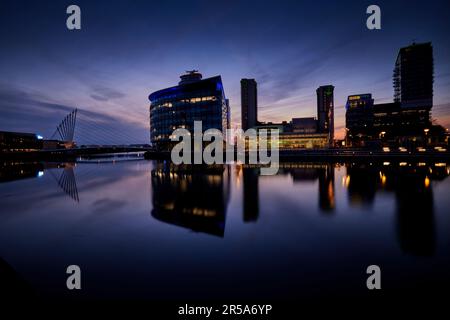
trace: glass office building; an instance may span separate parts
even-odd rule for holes
[[[345,117],[346,121],[346,142],[348,146],[359,147],[364,146],[366,141],[372,139],[373,132],[374,112],[374,100],[371,94],[358,94],[349,96],[346,105],[346,113]]]
[[[318,133],[327,133],[329,136],[329,145],[332,146],[334,142],[334,86],[330,85],[324,85],[326,86],[321,86],[316,90],[317,96],[317,106],[318,128]]]
[[[244,131],[250,128],[252,128],[258,124],[257,115],[257,84],[255,79],[241,79],[241,114],[242,128]]]
[[[203,131],[215,128],[223,132],[230,127],[230,115],[228,99],[226,99],[220,75],[202,80],[202,75],[195,70],[188,72],[180,77],[179,85],[154,92],[149,96],[150,103],[150,136],[152,144],[159,150],[169,150],[173,144],[178,142],[171,142],[170,137],[173,131],[178,128],[183,128],[188,130],[193,134],[194,126],[194,121],[202,121],[202,127]]]

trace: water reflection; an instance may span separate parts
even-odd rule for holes
[[[433,166],[422,164],[415,166],[402,163],[397,165],[385,165],[380,167],[358,164],[348,164],[347,169],[347,174],[343,179],[343,183],[348,189],[349,200],[352,205],[361,204],[368,206],[373,206],[377,192],[386,192],[395,194],[396,206],[397,232],[401,248],[406,253],[428,256],[433,255],[435,251],[435,239],[434,206],[432,181],[439,181],[445,179],[449,174],[448,170],[445,165],[438,164]]]
[[[24,299],[31,298],[35,298],[35,294],[34,291],[28,282],[19,275],[7,262],[0,258],[0,284],[1,282],[0,291],[0,296],[2,300]]]
[[[32,163],[10,162],[0,162],[0,182],[8,182],[16,180],[31,178],[39,177],[43,173],[44,169],[44,165],[40,163]]]
[[[288,173],[292,176],[294,183],[299,183],[305,181],[318,181],[319,209],[326,213],[330,213],[334,211],[335,205],[335,173],[334,175],[335,164],[296,164],[294,168],[283,169],[281,170]]]
[[[259,177],[259,168],[242,168],[243,184],[243,222],[256,222],[258,218],[259,214]]]
[[[347,174],[343,180],[343,184],[347,189],[347,195],[351,206],[360,207],[371,208],[374,202],[377,189],[383,180],[380,180],[379,171],[378,167],[362,164],[349,164],[346,168]]]
[[[75,201],[79,203],[78,187],[77,189],[76,178],[74,173],[75,163],[59,163],[21,162],[4,162],[0,164],[0,182],[9,182],[22,179],[35,178],[43,176],[45,171],[49,172],[55,180],[58,186],[71,198]],[[56,171],[51,169],[62,169],[61,172]]]
[[[222,237],[224,236],[227,204],[229,196],[230,182],[229,166],[222,166],[197,168],[194,166],[173,166],[163,163],[159,163],[156,168],[152,170],[151,178],[152,188],[152,200],[153,208],[151,215],[160,221],[191,229],[196,232],[202,232]]]
[[[436,250],[435,210],[432,186],[448,177],[450,169],[446,164],[424,164],[393,163],[373,164],[355,163],[351,164],[309,163],[282,164],[278,176],[288,175],[295,186],[304,183],[317,183],[318,210],[326,214],[336,214],[337,208],[345,198],[337,197],[335,180],[336,170],[343,168],[345,173],[342,177],[342,186],[350,207],[362,211],[372,211],[377,201],[377,195],[392,195],[395,200],[395,217],[398,242],[403,252],[419,256],[432,256]],[[183,227],[198,232],[224,237],[227,207],[230,198],[231,180],[231,167],[227,166],[204,167],[172,166],[165,163],[154,163],[151,168],[151,216],[159,221]],[[0,163],[0,182],[4,183],[41,176],[48,171],[62,191],[76,202],[80,201],[75,172],[76,165],[72,163],[11,163]],[[252,167],[235,166],[236,182],[242,181],[242,205],[240,209],[244,223],[257,223],[262,213],[261,184],[260,169]],[[271,177],[266,178],[263,185],[271,187]],[[302,202],[296,198],[296,203]]]
[[[416,255],[430,256],[434,254],[436,249],[436,237],[434,212],[433,193],[431,184],[425,172],[413,174],[406,172],[398,172],[397,176],[393,175],[389,175],[392,181],[385,184],[393,184],[392,188],[395,192],[397,203],[397,223],[398,237],[401,248],[404,252]]]
[[[432,181],[441,181],[449,175],[449,168],[443,164],[426,165],[421,163],[416,165],[401,163],[391,165],[386,163],[378,166],[371,164],[349,164],[345,165],[347,174],[343,178],[343,186],[347,191],[350,206],[371,208],[374,204],[377,192],[386,192],[395,194],[396,206],[397,234],[402,252],[420,256],[430,256],[434,254],[436,245],[433,192]],[[336,205],[335,201],[335,170],[336,164],[296,164],[286,165],[280,170],[279,174],[289,174],[292,178],[294,183],[299,183],[307,181],[318,181],[318,189],[319,207],[322,212],[330,213],[334,211]],[[243,222],[256,221],[259,215],[259,168],[242,168],[243,182]]]
[[[75,165],[71,163],[66,163],[63,168],[62,172],[60,173],[59,178],[53,171],[49,171],[52,175],[61,189],[76,202],[79,202],[79,198],[75,175],[73,170]]]
[[[399,163],[373,164],[285,163],[277,176],[261,176],[259,168],[238,165],[204,168],[171,166],[163,163],[138,161],[102,163],[68,163],[0,164],[0,258],[0,282],[11,280],[8,290],[30,286],[37,294],[52,297],[67,292],[63,279],[67,265],[75,262],[87,267],[93,276],[82,292],[90,297],[172,298],[199,297],[228,298],[232,297],[255,298],[306,296],[335,288],[340,294],[343,287],[356,294],[364,289],[365,277],[361,285],[361,272],[370,263],[377,263],[392,276],[389,283],[398,288],[406,287],[405,281],[416,278],[425,283],[440,284],[448,278],[450,239],[449,167],[444,164],[411,164]],[[328,266],[340,266],[330,273]]]
[[[283,165],[278,174],[281,175],[288,175],[292,177],[294,184],[305,182],[313,182],[318,181],[318,191],[319,199],[318,203],[320,210],[326,213],[330,213],[334,211],[335,205],[335,165],[329,164],[289,164]],[[242,175],[243,187],[243,222],[257,222],[259,215],[259,204],[260,200],[259,193],[259,183],[260,169],[251,167],[239,167],[237,171],[238,176]]]

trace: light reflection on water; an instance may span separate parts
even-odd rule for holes
[[[199,169],[188,167],[174,167],[164,163],[140,161],[106,163],[4,164],[0,167],[0,276],[9,283],[8,292],[19,287],[30,294],[45,297],[74,295],[65,289],[65,268],[71,264],[79,264],[83,273],[83,291],[77,295],[82,297],[171,298],[290,298],[341,293],[352,295],[365,292],[365,267],[377,263],[382,268],[384,289],[407,290],[413,278],[427,290],[448,281],[450,263],[449,166],[441,164],[330,164],[326,163],[284,164],[277,176],[260,176],[259,169],[239,166],[222,166]]]

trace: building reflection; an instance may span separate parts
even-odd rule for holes
[[[422,256],[430,256],[434,254],[436,241],[435,230],[433,195],[432,187],[430,181],[425,172],[415,172],[414,174],[407,172],[398,172],[396,176],[392,175],[387,175],[387,179],[391,179],[395,192],[397,203],[397,230],[399,242],[402,250],[407,253]]]
[[[0,182],[7,182],[24,179],[38,177],[43,174],[44,170],[44,166],[42,163],[38,163],[8,162],[0,162]]]
[[[372,207],[374,202],[377,189],[377,185],[380,180],[379,169],[375,166],[363,164],[351,165],[353,164],[347,164],[346,168],[347,172],[343,185],[347,188],[347,193],[350,205],[355,206]]]
[[[318,181],[318,198],[319,208],[326,213],[330,213],[334,211],[335,207],[335,184],[334,165],[327,163],[321,164],[301,163],[289,164],[283,164],[279,171],[281,175],[286,174],[290,175],[295,183],[299,183],[307,181],[312,182]],[[239,167],[236,173],[239,177],[242,172],[243,190],[243,218],[244,222],[256,222],[259,216],[259,181],[260,169],[249,167]]]
[[[15,270],[4,260],[0,256],[0,298],[4,301],[11,301],[14,299],[37,299],[36,295],[31,285]]]
[[[362,203],[366,205],[372,206],[377,192],[386,192],[395,194],[396,208],[397,234],[400,246],[403,252],[420,256],[430,256],[434,254],[436,245],[433,193],[433,181],[439,181],[445,179],[449,174],[449,170],[445,164],[439,164],[428,165],[424,163],[415,164],[401,163],[394,164],[386,163],[381,166],[358,164],[347,164],[347,174],[343,179],[343,184],[348,190],[349,203],[353,205]]]
[[[62,171],[58,177],[51,169],[49,172],[55,179],[58,185],[67,195],[71,197],[74,201],[79,202],[78,188],[77,187],[76,180],[73,168],[76,166],[72,163],[65,163]]]
[[[334,164],[326,163],[321,164],[297,164],[290,168],[284,168],[281,170],[288,173],[292,176],[294,183],[297,183],[305,181],[318,181],[318,201],[320,210],[325,213],[332,213],[335,208],[335,176],[334,171],[335,167]]]
[[[202,232],[221,237],[224,236],[226,217],[226,210],[228,201],[230,185],[230,175],[228,166],[220,166],[196,168],[195,166],[173,166],[162,163],[157,163],[156,168],[152,170],[151,174],[152,194],[152,200],[153,208],[151,214],[157,220],[190,229],[196,232]]]
[[[256,222],[258,218],[259,214],[259,168],[242,168],[243,182],[243,218],[244,222]]]
[[[66,194],[75,201],[79,203],[78,187],[77,189],[76,178],[74,172],[75,163],[52,163],[30,162],[0,162],[0,183],[32,178],[37,178],[43,176],[45,172],[48,172],[55,180],[58,185],[64,192]],[[54,169],[63,169],[61,170],[52,170]]]
[[[333,212],[335,208],[335,181],[334,166],[329,164],[324,168],[319,170],[319,205],[320,209],[324,212]]]

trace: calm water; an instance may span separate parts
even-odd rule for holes
[[[164,299],[285,298],[355,295],[366,292],[366,267],[373,264],[381,266],[383,289],[390,292],[435,289],[450,283],[450,190],[449,167],[441,164],[421,165],[299,164],[283,167],[277,176],[259,176],[258,169],[235,166],[219,167],[201,171],[183,168],[172,169],[167,164],[144,161],[122,161],[69,164],[2,165],[0,174],[0,269],[4,292],[19,288],[18,294],[35,295],[46,298],[73,296],[92,298],[160,298]],[[66,267],[72,264],[80,265],[82,272],[82,290],[76,293],[65,288]]]

